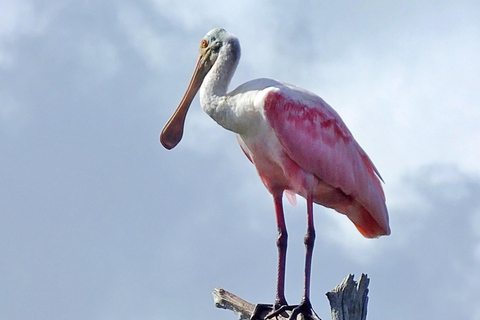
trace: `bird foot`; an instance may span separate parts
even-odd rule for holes
[[[289,315],[284,311],[291,310],[296,306],[281,305],[263,304],[257,304],[254,310],[250,319],[251,320],[262,320],[271,319],[272,317],[276,317],[280,315],[284,316],[286,319]]]
[[[303,317],[303,320],[321,320],[321,319],[316,313],[313,309],[313,308],[309,300],[303,300],[299,305],[294,308],[293,309],[291,314],[289,318],[289,320],[296,320],[299,314],[300,316],[300,313]]]
[[[311,305],[310,301],[304,300],[301,304],[297,305],[284,305],[278,306],[266,304],[257,304],[253,313],[250,320],[266,320],[274,318],[276,319],[280,316],[287,319],[292,320],[296,320],[299,314],[303,315],[303,320],[321,320],[321,318],[316,314]],[[292,311],[288,314],[287,311]]]

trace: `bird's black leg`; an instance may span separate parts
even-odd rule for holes
[[[277,243],[279,259],[278,260],[278,272],[276,297],[274,305],[258,304],[257,305],[253,314],[250,320],[257,320],[270,319],[282,314],[286,317],[285,311],[291,311],[289,320],[295,320],[299,314],[303,315],[305,320],[321,320],[312,308],[310,300],[310,279],[313,250],[315,238],[315,232],[313,218],[313,200],[311,194],[307,198],[307,231],[304,240],[306,248],[304,291],[302,300],[299,305],[293,305],[289,306],[286,301],[284,291],[286,261],[287,239],[288,238],[284,216],[282,202],[282,194],[274,196],[278,233]]]
[[[304,284],[304,288],[303,299],[308,301],[310,294],[310,285],[311,267],[313,251],[315,239],[316,236],[315,231],[313,217],[313,203],[312,198],[310,195],[307,199],[307,229],[306,233],[304,237],[304,242],[306,249],[305,269]]]
[[[288,237],[284,216],[283,206],[282,202],[283,190],[282,191],[274,195],[274,200],[278,234],[276,243],[278,250],[277,282],[275,302],[273,306],[271,305],[259,304],[257,305],[254,313],[251,318],[252,320],[257,319],[262,319],[260,315],[263,314],[268,314],[265,318],[270,318],[284,311],[282,308],[287,306],[284,290],[285,282],[286,256]]]
[[[283,191],[281,194],[274,197],[276,216],[277,223],[278,235],[276,243],[278,250],[278,260],[277,279],[277,283],[275,305],[275,309],[288,304],[287,303],[284,292],[285,280],[286,260],[286,256],[288,237],[284,216],[282,200]]]
[[[304,291],[302,300],[300,304],[293,309],[291,314],[290,319],[295,320],[299,313],[304,316],[304,319],[313,320],[320,320],[320,319],[313,309],[311,305],[310,298],[310,283],[311,267],[314,243],[315,241],[315,233],[313,217],[313,200],[310,194],[307,198],[307,231],[304,238],[304,241],[306,249],[305,270],[304,285]]]

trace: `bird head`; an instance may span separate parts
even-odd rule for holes
[[[179,105],[165,126],[160,136],[160,141],[163,146],[168,149],[172,149],[179,143],[182,138],[183,134],[185,118],[189,108],[204,79],[214,64],[217,59],[224,40],[228,34],[224,29],[213,29],[207,33],[200,43],[199,56],[191,79],[188,87]]]

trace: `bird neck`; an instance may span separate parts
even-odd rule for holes
[[[235,106],[231,98],[227,94],[228,87],[238,64],[240,57],[240,46],[238,40],[233,37],[226,40],[220,51],[218,56],[212,68],[208,73],[205,78],[200,89],[200,102],[203,109],[207,114],[219,124],[228,130],[238,132],[237,117],[235,113]]]

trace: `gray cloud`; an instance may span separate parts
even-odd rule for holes
[[[323,208],[315,207],[318,238],[314,260],[312,297],[317,310],[325,319],[329,310],[324,294],[349,273],[367,272],[372,278],[369,319],[439,318],[480,319],[478,282],[480,221],[478,165],[474,159],[477,138],[475,104],[478,94],[478,58],[467,53],[478,47],[478,4],[467,2],[438,4],[356,3],[315,4],[307,5],[240,3],[230,6],[205,1],[196,4],[155,1],[53,2],[6,1],[0,4],[2,30],[0,34],[0,187],[0,319],[124,319],[169,318],[195,313],[204,318],[226,318],[225,311],[214,310],[210,293],[215,286],[222,286],[253,302],[269,302],[274,298],[275,266],[275,225],[272,200],[229,132],[222,131],[194,102],[182,144],[167,153],[158,142],[158,134],[184,92],[194,64],[200,38],[212,27],[221,25],[241,37],[244,52],[234,84],[264,75],[323,90],[328,101],[337,106],[378,165],[386,179],[393,235],[372,241],[361,238],[347,219]],[[297,303],[301,293],[305,220],[304,201],[293,207],[285,205],[290,236],[287,277],[288,301]],[[421,155],[427,145],[435,145],[435,157]],[[411,130],[423,122],[432,135]],[[376,87],[384,94],[371,95],[364,89]],[[428,55],[437,48],[439,52],[433,65]],[[455,44],[451,51],[441,44],[448,40]],[[450,105],[441,104],[445,95]],[[449,107],[458,98],[459,106]],[[445,118],[436,116],[446,110]]]

